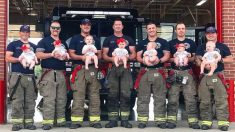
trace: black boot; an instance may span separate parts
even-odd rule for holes
[[[19,124],[14,124],[12,127],[12,131],[18,131],[22,129],[23,129],[23,125]]]
[[[219,126],[219,129],[222,131],[228,131],[229,126]]]
[[[166,127],[166,123],[158,123],[157,126],[158,127],[162,129],[165,129]]]
[[[169,124],[168,122],[166,127],[170,129],[172,129],[176,128],[176,124],[174,123],[169,122]]]
[[[200,127],[198,123],[192,123],[188,125],[190,126],[189,127],[193,129],[200,129]]]
[[[36,130],[36,126],[34,125],[32,124],[34,123],[28,123],[30,124],[25,124],[25,127],[23,128],[31,130]]]
[[[45,123],[42,127],[43,130],[48,130],[52,129],[52,125],[46,124]]]
[[[122,122],[121,120],[121,126],[127,128],[132,128],[132,124],[130,124],[127,120],[123,120]]]
[[[201,125],[201,129],[203,130],[207,130],[210,129],[210,126],[206,125]]]
[[[102,127],[101,123],[91,123],[91,125],[90,126],[94,128],[102,128]]]
[[[81,127],[81,125],[79,124],[75,124],[71,123],[69,128],[72,129],[76,129]]]
[[[106,124],[105,127],[106,128],[111,128],[119,126],[118,125],[117,121],[113,120],[110,120],[112,121],[108,121],[110,122]]]
[[[139,123],[138,126],[138,128],[142,129],[146,127],[146,124],[144,123]]]

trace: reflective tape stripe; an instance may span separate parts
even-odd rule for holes
[[[174,116],[167,116],[167,120],[177,121],[176,120],[176,118],[178,117]]]
[[[83,117],[76,117],[72,116],[71,119],[71,121],[76,122],[78,121],[82,122],[83,121]]]
[[[137,119],[138,121],[147,122],[148,121],[148,117],[144,117],[138,116]]]
[[[196,118],[188,118],[188,123],[193,123],[198,122],[198,119]]]
[[[32,123],[33,121],[33,119],[25,119],[25,123]]]
[[[218,126],[229,126],[229,122],[227,121],[218,121]]]
[[[118,116],[118,112],[109,112],[108,115],[111,116]]]
[[[100,121],[100,116],[90,116],[89,118],[91,122]]]
[[[202,121],[201,124],[204,125],[211,126],[212,125],[212,121]]]
[[[155,121],[159,121],[164,122],[166,121],[166,118],[156,117],[155,116]]]
[[[121,112],[121,116],[129,116],[129,112]]]
[[[22,118],[20,119],[11,119],[11,122],[14,123],[23,123],[23,119]]]
[[[43,120],[42,124],[53,124],[54,120]]]
[[[58,120],[57,118],[57,123],[64,123],[65,122],[65,118],[59,118]]]

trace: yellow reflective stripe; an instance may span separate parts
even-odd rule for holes
[[[167,120],[177,121],[176,120],[176,118],[178,117],[174,116],[167,116]]]
[[[229,126],[229,122],[227,121],[218,121],[218,126]]]
[[[188,122],[191,123],[199,122],[198,121],[198,119],[196,118],[188,118]]]
[[[54,120],[43,120],[42,124],[53,124]]]
[[[57,123],[64,123],[65,122],[65,118],[59,118],[58,120],[57,118]]]
[[[33,121],[33,119],[25,119],[25,123],[32,123]]]
[[[91,122],[98,121],[100,121],[100,116],[90,116],[89,118]]]
[[[109,112],[108,115],[111,116],[118,116],[118,112]]]
[[[161,121],[165,122],[166,120],[166,118],[155,117],[155,121]]]
[[[121,116],[129,116],[129,112],[121,112]]]
[[[11,119],[11,122],[14,123],[23,123],[23,119]]]
[[[137,119],[139,121],[147,122],[148,121],[148,117],[144,117],[138,116]]]
[[[211,126],[212,125],[212,121],[202,121],[201,124],[204,125]]]
[[[75,122],[78,121],[82,122],[83,121],[83,117],[76,117],[72,116],[71,119],[71,121]]]

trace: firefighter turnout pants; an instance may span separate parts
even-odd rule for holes
[[[155,120],[157,124],[164,123],[166,122],[166,116],[165,118],[166,110],[166,86],[165,81],[161,73],[159,73],[158,69],[154,68],[150,69],[150,67],[141,78],[138,90],[137,112],[138,114],[137,120],[142,123],[146,123],[148,121],[149,113],[149,106],[151,94],[151,92],[153,93],[154,105],[154,120]]]
[[[109,72],[107,78],[107,88],[109,88],[108,101],[107,100],[108,112],[108,116],[109,120],[119,120],[119,117],[121,117],[121,120],[127,120],[129,119],[130,111],[130,100],[131,90],[133,86],[133,82],[131,72],[129,68],[126,69],[122,66],[116,67],[114,64],[113,66]]]
[[[11,112],[12,122],[14,124],[22,124],[34,123],[33,118],[35,110],[35,101],[37,98],[37,94],[35,84],[34,75],[25,74],[17,73],[14,72],[10,75],[9,80],[9,94],[12,95],[12,99],[11,97],[12,103],[12,114]],[[17,81],[19,81],[18,84],[17,86]]]
[[[196,96],[196,84],[193,77],[189,72],[188,70],[174,70],[174,72],[176,76],[178,75],[182,78],[186,79],[185,84],[180,83],[175,81],[172,85],[168,90],[168,95],[167,114],[167,122],[170,122],[176,124],[177,118],[178,109],[179,105],[179,95],[182,90],[185,102],[185,105],[188,117],[188,123],[191,124],[198,123],[198,112]]]
[[[100,83],[97,79],[97,69],[93,66],[95,65],[91,65],[90,67],[89,65],[89,70],[85,70],[85,68],[83,65],[82,67],[77,73],[74,84],[73,82],[72,85],[73,95],[73,99],[72,110],[71,119],[74,124],[77,124],[82,122],[84,117],[84,107],[86,92],[89,92],[87,93],[89,100],[89,111],[88,109],[89,118],[90,122],[99,122],[100,120],[100,99],[99,90],[101,87]]]
[[[228,118],[229,114],[228,113],[228,107],[227,94],[226,89],[221,80],[218,76],[219,75],[215,74],[211,76],[204,76],[201,81],[199,86],[198,95],[199,93],[200,109],[200,116],[202,121],[201,124],[204,125],[211,126],[212,124],[213,117],[212,112],[212,100],[216,101],[215,102],[216,116],[218,121],[218,126],[229,126]],[[213,97],[214,99],[211,98]]]
[[[41,78],[41,80],[38,84],[38,88],[40,93],[43,97],[44,101],[43,102],[43,120],[42,124],[47,125],[53,125],[53,123],[58,123],[56,124],[61,125],[65,124],[65,109],[67,98],[67,93],[66,82],[63,70],[53,70],[47,71],[50,69],[43,69],[43,73],[42,74],[43,78]]]

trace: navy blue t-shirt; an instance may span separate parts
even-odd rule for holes
[[[157,38],[155,41],[157,45],[157,47],[156,45],[157,55],[159,59],[163,57],[164,56],[164,52],[170,52],[170,49],[169,45],[166,40],[161,38]],[[143,58],[143,54],[147,49],[147,44],[150,42],[148,38],[145,39],[141,41],[140,42],[137,46],[137,52],[142,51],[143,51],[142,56]],[[151,67],[163,67],[163,63],[158,63],[157,65]],[[141,65],[141,66],[146,67],[146,65],[142,64]]]
[[[58,70],[65,70],[65,61],[60,60],[53,57],[45,59],[43,59],[41,61],[41,67],[44,68]],[[37,50],[36,50],[37,52],[52,53],[52,52],[55,48],[53,43],[55,40],[50,36],[47,37],[39,41],[37,46]],[[66,47],[64,42],[61,43]]]
[[[190,54],[191,52],[191,55],[196,53],[196,47],[197,49],[195,42],[193,40],[189,39],[186,38],[185,40],[181,41],[177,39],[174,39],[168,42],[169,43],[171,55],[173,56],[177,51],[176,45],[182,43],[184,44],[186,48],[185,47],[185,51],[189,52]],[[172,69],[173,68],[175,67],[175,63],[173,61],[171,64]],[[188,65],[189,68],[191,68],[192,64],[192,62],[189,62]]]
[[[69,49],[74,50],[75,50],[75,54],[78,55],[83,55],[82,52],[82,48],[83,50],[84,45],[86,45],[84,41],[84,36],[83,36],[80,34],[73,36],[71,40],[69,45]],[[95,40],[95,44],[94,46],[98,49],[96,50],[101,50],[100,42],[98,38],[94,36],[93,35],[94,42]],[[73,60],[74,64],[84,64],[82,65],[86,64],[81,60]]]
[[[134,43],[133,39],[128,36],[124,35],[122,37],[118,37],[114,35],[112,35],[108,37],[104,40],[103,44],[103,48],[109,48],[108,56],[111,57],[112,57],[112,52],[117,48],[118,48],[117,42],[116,44],[117,39],[122,38],[124,38],[127,42],[127,43],[126,47],[125,47],[128,52],[129,53],[130,53],[129,46],[136,46],[135,41]]]
[[[231,53],[229,49],[226,45],[222,43],[216,42],[216,46],[215,50],[219,52],[222,58],[224,58],[231,55]],[[203,56],[206,52],[206,44],[201,44],[203,45],[198,46],[196,53],[196,55],[201,56]],[[224,64],[222,62],[218,62],[217,68],[214,73],[219,72],[224,70]],[[207,70],[206,72],[208,72]]]
[[[14,41],[10,43],[7,47],[7,51],[13,52],[13,57],[18,58],[21,54],[22,52],[21,47],[24,43],[22,41],[18,40],[16,41]],[[12,63],[12,67],[11,68],[12,72],[17,72],[27,74],[34,74],[34,70],[30,70],[28,67],[25,69],[20,62],[16,62],[18,63]],[[36,45],[30,42],[29,41],[30,48],[31,46],[35,53],[36,49]]]

